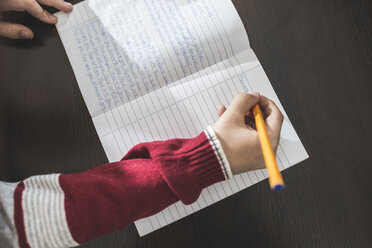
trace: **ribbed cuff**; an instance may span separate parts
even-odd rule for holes
[[[196,137],[191,139],[176,139],[154,144],[155,148],[150,150],[157,163],[164,178],[171,189],[183,203],[190,204],[196,201],[203,189],[215,183],[232,177],[231,169],[227,160],[226,156],[218,139],[211,127],[207,127],[204,131]]]
[[[229,179],[233,177],[232,171],[228,161],[224,152],[222,146],[213,129],[210,125],[204,131],[206,135],[209,140],[212,147],[221,166],[221,168],[223,172],[226,179]]]
[[[189,166],[189,172],[197,179],[198,183],[202,189],[207,187],[215,183],[227,179],[224,172],[213,148],[211,142],[206,133],[202,134],[195,138],[198,142],[194,148],[184,157],[187,159]]]

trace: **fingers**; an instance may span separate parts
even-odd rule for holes
[[[42,21],[49,24],[54,24],[59,20],[55,16],[51,14],[40,6],[36,0],[14,0],[9,2],[6,6],[1,6],[3,11],[7,11],[12,10],[17,11],[21,11],[25,10],[32,15]],[[29,28],[22,25],[5,22],[0,22],[0,36],[1,36],[13,39],[32,39],[34,36],[33,32]],[[72,4],[68,2],[61,0],[39,0],[39,2],[45,5],[55,7],[55,8],[65,12],[69,12],[72,11]]]
[[[66,2],[62,0],[39,0],[37,1],[45,5],[54,7],[55,8],[64,12],[68,12],[72,11],[72,4],[68,2]]]
[[[32,15],[42,21],[49,24],[54,24],[58,21],[57,17],[56,17],[45,10],[34,0],[25,0],[23,4],[24,4],[24,9]]]
[[[235,98],[227,110],[224,104],[220,106],[217,111],[220,116],[225,112],[229,112],[226,118],[231,118],[234,120],[245,120],[241,122],[252,130],[256,129],[254,119],[251,110],[256,104],[259,104],[266,118],[265,122],[268,128],[275,136],[279,135],[283,120],[283,115],[273,101],[272,101],[256,92],[251,94],[244,93],[240,93]]]
[[[220,116],[226,111],[226,107],[224,105],[220,105],[217,110],[219,116]]]
[[[233,111],[238,113],[242,115],[243,118],[247,113],[248,113],[250,109],[258,103],[260,97],[259,93],[256,92],[251,94],[243,93],[239,93],[237,97],[235,97],[228,110],[229,111]]]
[[[32,31],[27,27],[19,24],[17,24],[6,22],[0,22],[0,36],[6,37],[12,39],[32,39],[34,35]]]
[[[274,132],[280,132],[283,120],[283,116],[282,114],[274,102],[265,97],[261,95],[259,100],[259,104],[264,113],[266,117],[265,121],[267,126],[271,128]]]

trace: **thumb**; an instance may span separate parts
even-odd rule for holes
[[[27,27],[23,25],[11,23],[9,22],[0,22],[0,36],[12,39],[32,39],[34,36],[33,32]]]
[[[238,113],[243,116],[244,116],[248,113],[250,109],[254,107],[259,101],[260,96],[258,92],[255,92],[251,94],[245,93],[239,93],[235,98],[228,109],[229,110]]]

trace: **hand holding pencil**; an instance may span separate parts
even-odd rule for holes
[[[266,162],[270,179],[269,180],[274,190],[276,185],[284,185],[280,173],[275,166],[275,152],[279,142],[281,128],[283,120],[283,116],[274,102],[258,93],[246,94],[248,93],[240,93],[234,100],[226,110],[226,106],[221,106],[218,110],[220,117],[216,122],[213,127],[222,145],[224,151],[228,160],[233,174],[237,174],[253,170],[265,168],[265,162]],[[262,120],[257,121],[259,117],[259,112],[260,108],[262,111]],[[264,142],[263,136],[266,136],[266,145],[262,146]],[[271,152],[268,146],[269,144],[271,148]]]

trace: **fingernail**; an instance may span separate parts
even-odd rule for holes
[[[57,17],[53,16],[55,15],[50,14],[49,17],[50,21],[55,22],[57,22]]]
[[[64,2],[64,5],[67,6],[68,10],[66,11],[71,11],[73,6],[72,5],[70,2]]]
[[[22,30],[20,34],[21,38],[26,39],[31,39],[31,37],[27,32],[23,30],[23,32]]]
[[[258,98],[260,96],[259,92],[254,92],[250,94],[257,96]]]

